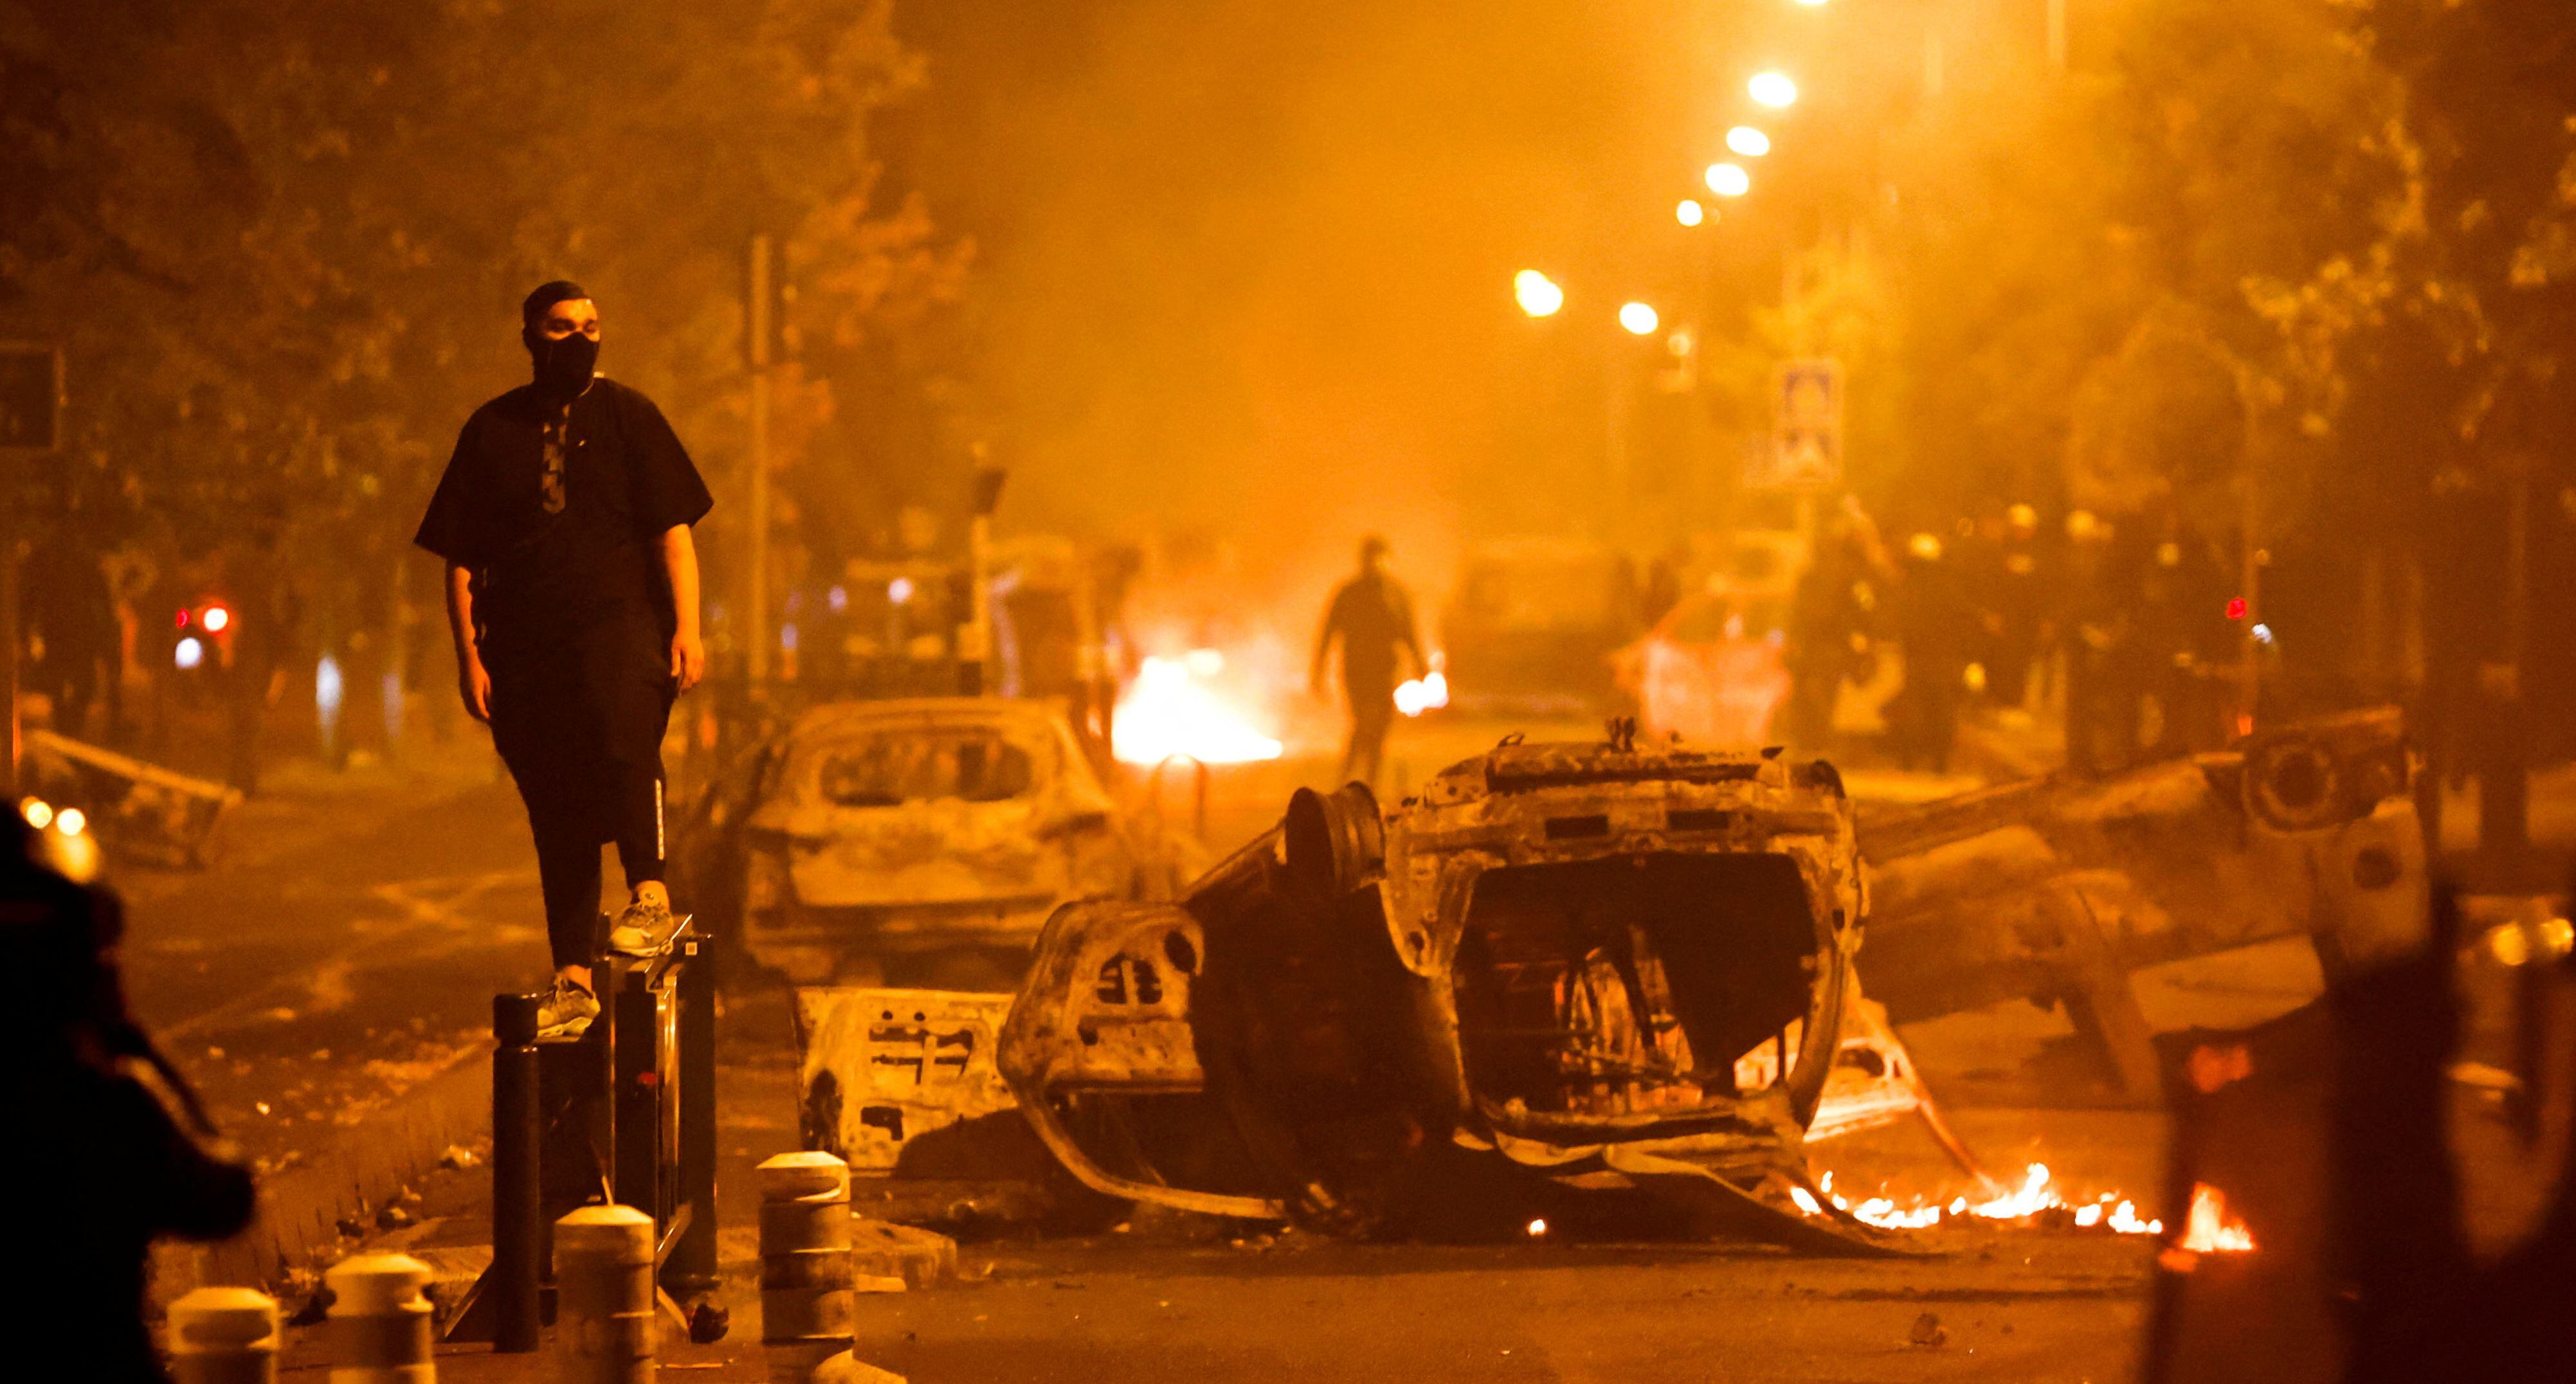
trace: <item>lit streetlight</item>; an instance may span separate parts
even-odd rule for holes
[[[1783,72],[1765,71],[1754,76],[1749,80],[1747,89],[1751,99],[1764,106],[1775,109],[1782,109],[1793,105],[1798,99],[1797,84]]]
[[[1723,197],[1741,197],[1750,191],[1750,174],[1741,166],[1731,163],[1719,163],[1709,166],[1704,175],[1706,184],[1713,193]]]
[[[1747,157],[1763,157],[1771,151],[1771,141],[1765,132],[1755,127],[1740,125],[1729,130],[1726,136],[1727,147],[1734,153]]]
[[[1820,7],[1827,3],[1827,0],[1795,0],[1796,3],[1806,7]]]
[[[1695,227],[1701,225],[1706,218],[1706,210],[1700,202],[1694,199],[1684,199],[1676,206],[1675,215],[1680,224],[1686,227]]]
[[[1633,335],[1644,336],[1653,334],[1660,325],[1659,315],[1653,307],[1641,301],[1631,301],[1619,308],[1618,317],[1621,326]]]
[[[1525,269],[1516,274],[1514,281],[1514,296],[1521,310],[1532,318],[1548,318],[1564,306],[1564,294],[1562,289],[1540,271]]]

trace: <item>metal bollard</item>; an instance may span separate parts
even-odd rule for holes
[[[555,1222],[556,1279],[558,1300],[556,1359],[559,1384],[649,1384],[654,1379],[657,1342],[654,1221],[642,1212],[626,1206],[594,1206],[577,1209]]]
[[[771,1352],[771,1377],[803,1383],[817,1364],[849,1343],[853,1331],[848,1170],[844,1161],[828,1153],[810,1151],[776,1156],[759,1165],[762,1201],[759,1226],[763,1341],[791,1349]]]
[[[540,1348],[540,1274],[542,1266],[540,1055],[536,1046],[539,996],[502,993],[494,997],[493,1116],[493,1257],[487,1289],[493,1297],[493,1348],[496,1353],[526,1353]]]
[[[434,1271],[421,1261],[401,1254],[368,1254],[349,1257],[323,1275],[334,1299],[328,1317],[333,1359],[329,1384],[434,1384],[435,1370],[431,1341],[432,1306],[422,1291]]]
[[[202,1287],[179,1298],[168,1309],[170,1368],[174,1384],[276,1384],[281,1341],[279,1304],[269,1295],[244,1287]]]

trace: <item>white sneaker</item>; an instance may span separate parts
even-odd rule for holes
[[[599,1012],[599,1004],[593,992],[559,975],[539,1004],[537,1036],[540,1040],[578,1036],[584,1032]]]
[[[673,929],[673,916],[667,904],[656,899],[641,899],[630,903],[620,915],[608,938],[607,950],[614,954],[632,957],[649,956],[666,941]]]

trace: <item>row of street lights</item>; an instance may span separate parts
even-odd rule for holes
[[[1514,276],[1514,301],[1529,318],[1553,317],[1564,308],[1567,299],[1563,288],[1538,269],[1523,269]],[[1757,105],[1782,111],[1797,102],[1799,94],[1795,80],[1782,71],[1764,70],[1747,81],[1747,95]],[[1733,199],[1750,194],[1752,175],[1742,163],[1723,161],[1709,165],[1702,176],[1708,191],[1718,198]],[[1771,137],[1756,125],[1740,124],[1729,129],[1724,140],[1729,152],[1747,160],[1767,156],[1773,147]],[[1633,335],[1646,336],[1660,329],[1661,316],[1652,305],[1631,299],[1617,310],[1619,324]],[[1694,197],[1679,201],[1674,214],[1682,226],[1695,228],[1715,218],[1715,211]],[[1827,0],[1796,0],[1800,5],[1819,6]]]

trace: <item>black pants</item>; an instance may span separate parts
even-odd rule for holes
[[[1393,704],[1393,684],[1391,679],[1383,681],[1346,680],[1345,690],[1353,725],[1340,776],[1343,781],[1361,781],[1375,788],[1382,766],[1384,745],[1396,713]]]
[[[553,962],[558,967],[588,965],[597,954],[602,845],[615,843],[629,887],[664,878],[664,778],[660,747],[675,692],[662,642],[648,621],[612,620],[486,659],[494,682],[491,715],[494,740],[527,808],[538,861]]]

